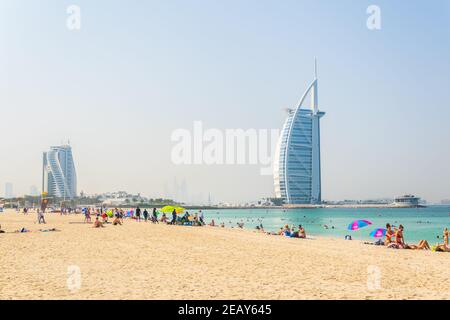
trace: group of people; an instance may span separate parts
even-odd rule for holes
[[[305,228],[301,225],[298,225],[298,227],[292,226],[290,227],[287,223],[285,226],[280,228],[277,232],[265,232],[264,229],[262,225],[256,227],[256,230],[260,232],[265,233],[269,235],[278,235],[287,237],[291,238],[295,238],[306,239],[306,232]]]
[[[417,245],[411,244],[407,244],[404,239],[404,229],[403,225],[399,225],[399,227],[393,229],[389,222],[386,226],[386,235],[384,245],[389,248],[402,249],[425,250],[432,250],[432,248],[429,244],[427,240],[420,240]],[[443,234],[444,243],[440,244],[437,244],[434,248],[435,251],[450,252],[449,241],[449,232],[447,228],[445,228]]]
[[[167,218],[166,213],[163,213],[159,219],[159,213],[156,208],[153,208],[151,215],[147,209],[142,210],[139,206],[133,212],[131,218],[139,222],[143,221],[145,222],[149,221],[155,224],[158,223],[163,223],[175,225],[184,225],[201,226],[205,225],[204,215],[201,209],[199,212],[192,215],[188,212],[186,212],[182,215],[177,214],[176,209],[171,213],[172,219]],[[109,210],[109,215],[105,209],[98,209],[84,208],[84,223],[92,223],[91,218],[92,214],[96,216],[93,226],[95,228],[100,228],[104,227],[104,224],[108,224],[111,217],[113,220],[112,225],[122,225],[125,217],[127,216],[123,209],[116,208],[112,210]]]

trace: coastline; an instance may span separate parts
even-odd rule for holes
[[[266,235],[249,230],[213,227],[192,227],[161,225],[126,220],[123,226],[108,225],[101,230],[82,223],[83,217],[79,215],[61,216],[57,214],[46,214],[47,226],[35,224],[35,213],[25,216],[9,210],[0,215],[0,223],[5,231],[26,227],[34,231],[40,228],[58,228],[60,232],[35,232],[20,234],[9,233],[0,235],[0,248],[3,271],[0,275],[0,299],[246,299],[450,299],[450,289],[446,284],[450,276],[450,269],[441,267],[450,263],[450,254],[426,251],[396,250],[362,244],[362,242],[323,237],[311,237],[305,240]],[[68,266],[78,266],[81,272],[81,287],[76,291],[68,289]]]

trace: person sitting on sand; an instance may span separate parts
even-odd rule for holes
[[[221,228],[225,228],[225,224],[223,221],[220,225]]]
[[[119,217],[117,217],[113,220],[113,224],[114,226],[118,225],[122,225],[122,223]]]
[[[167,223],[167,217],[165,213],[163,213],[161,217],[161,222],[166,223]]]
[[[301,225],[299,225],[299,238],[304,239],[306,239],[306,232],[303,226]]]
[[[212,219],[209,225],[210,226],[214,227],[215,226],[215,222],[214,219]]]
[[[387,247],[392,241],[392,237],[394,236],[394,231],[393,231],[391,226],[388,222],[386,225],[386,239],[385,239],[384,243]]]
[[[96,220],[95,220],[93,228],[102,228],[104,227],[102,222],[100,221],[98,217],[96,217]]]
[[[291,236],[291,232],[292,234],[290,227],[286,224],[283,230],[283,235],[285,236],[289,236],[287,237]]]
[[[437,251],[444,252],[450,252],[449,239],[449,233],[448,228],[445,228],[443,234],[444,242],[443,244],[439,244],[437,245],[435,250]]]
[[[403,249],[405,248],[405,245],[403,233],[404,228],[403,225],[400,225],[398,229],[396,230],[395,235],[395,243],[398,248]]]

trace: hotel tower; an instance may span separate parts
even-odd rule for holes
[[[42,186],[43,192],[47,192],[49,196],[58,197],[56,198],[72,199],[77,196],[77,180],[75,167],[72,154],[72,148],[68,145],[64,145],[62,146],[55,146],[50,148],[50,151],[43,153],[43,163]]]
[[[285,204],[317,204],[321,203],[321,170],[320,147],[320,118],[326,113],[319,111],[318,100],[318,90],[317,65],[315,62],[315,78],[303,95],[299,103],[295,109],[288,109],[288,117],[285,122],[278,143],[274,163],[274,184],[276,197],[283,199]],[[309,98],[309,107],[304,107]]]

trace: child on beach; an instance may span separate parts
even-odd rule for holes
[[[38,223],[41,224],[41,223],[46,224],[43,211],[42,211],[38,209],[37,211],[38,219]]]
[[[104,227],[102,221],[101,223],[98,217],[96,217],[96,220],[95,220],[93,228],[102,228]]]

